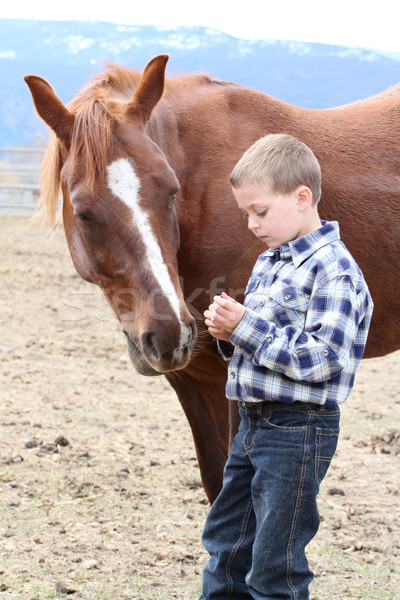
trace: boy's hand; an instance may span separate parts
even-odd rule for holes
[[[228,341],[230,335],[242,318],[245,311],[245,307],[229,296],[225,293],[222,293],[221,296],[215,296],[213,304],[204,312],[205,322],[211,335],[223,341]]]

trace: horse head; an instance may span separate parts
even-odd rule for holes
[[[164,92],[167,55],[159,55],[149,62],[134,86],[128,81],[117,84],[110,75],[94,85],[89,85],[66,107],[46,80],[33,75],[25,77],[39,115],[54,132],[44,160],[42,187],[53,188],[53,196],[57,196],[61,186],[63,198],[62,213],[67,241],[76,270],[82,278],[102,288],[126,335],[131,359],[138,372],[147,375],[155,375],[184,368],[188,365],[196,339],[195,321],[185,303],[179,280],[177,257],[179,245],[179,230],[174,200],[179,188],[179,183],[164,154],[148,135],[146,128],[153,110]],[[45,198],[50,194],[49,189],[42,189]],[[46,203],[56,203],[54,197]]]

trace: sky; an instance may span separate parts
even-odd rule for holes
[[[204,0],[197,2],[186,0],[108,0],[71,0],[49,4],[47,0],[18,0],[18,2],[2,2],[0,18],[44,19],[53,20],[101,20],[120,24],[176,26],[185,25],[200,25],[214,28],[236,37],[252,39],[277,39],[316,42],[354,47],[360,47],[400,52],[399,9],[395,0],[380,0],[373,2],[362,0],[296,0]]]

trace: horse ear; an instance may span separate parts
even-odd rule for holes
[[[47,81],[39,76],[32,75],[28,75],[23,78],[30,89],[35,107],[39,115],[48,126],[52,129],[63,144],[69,149],[70,143],[71,133],[75,117],[64,105],[55,93],[53,89]]]
[[[163,95],[165,84],[165,72],[166,66],[169,56],[164,54],[155,57],[148,63],[144,69],[140,80],[133,96],[126,106],[126,111],[128,115],[136,116],[139,115],[145,124],[149,119],[152,111]]]

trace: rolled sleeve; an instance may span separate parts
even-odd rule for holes
[[[253,310],[246,308],[244,315],[230,336],[230,341],[236,346],[240,347],[251,358],[258,351],[260,347],[265,345],[273,340],[273,336],[271,333],[271,329],[275,329],[274,323],[264,320],[259,314]]]

